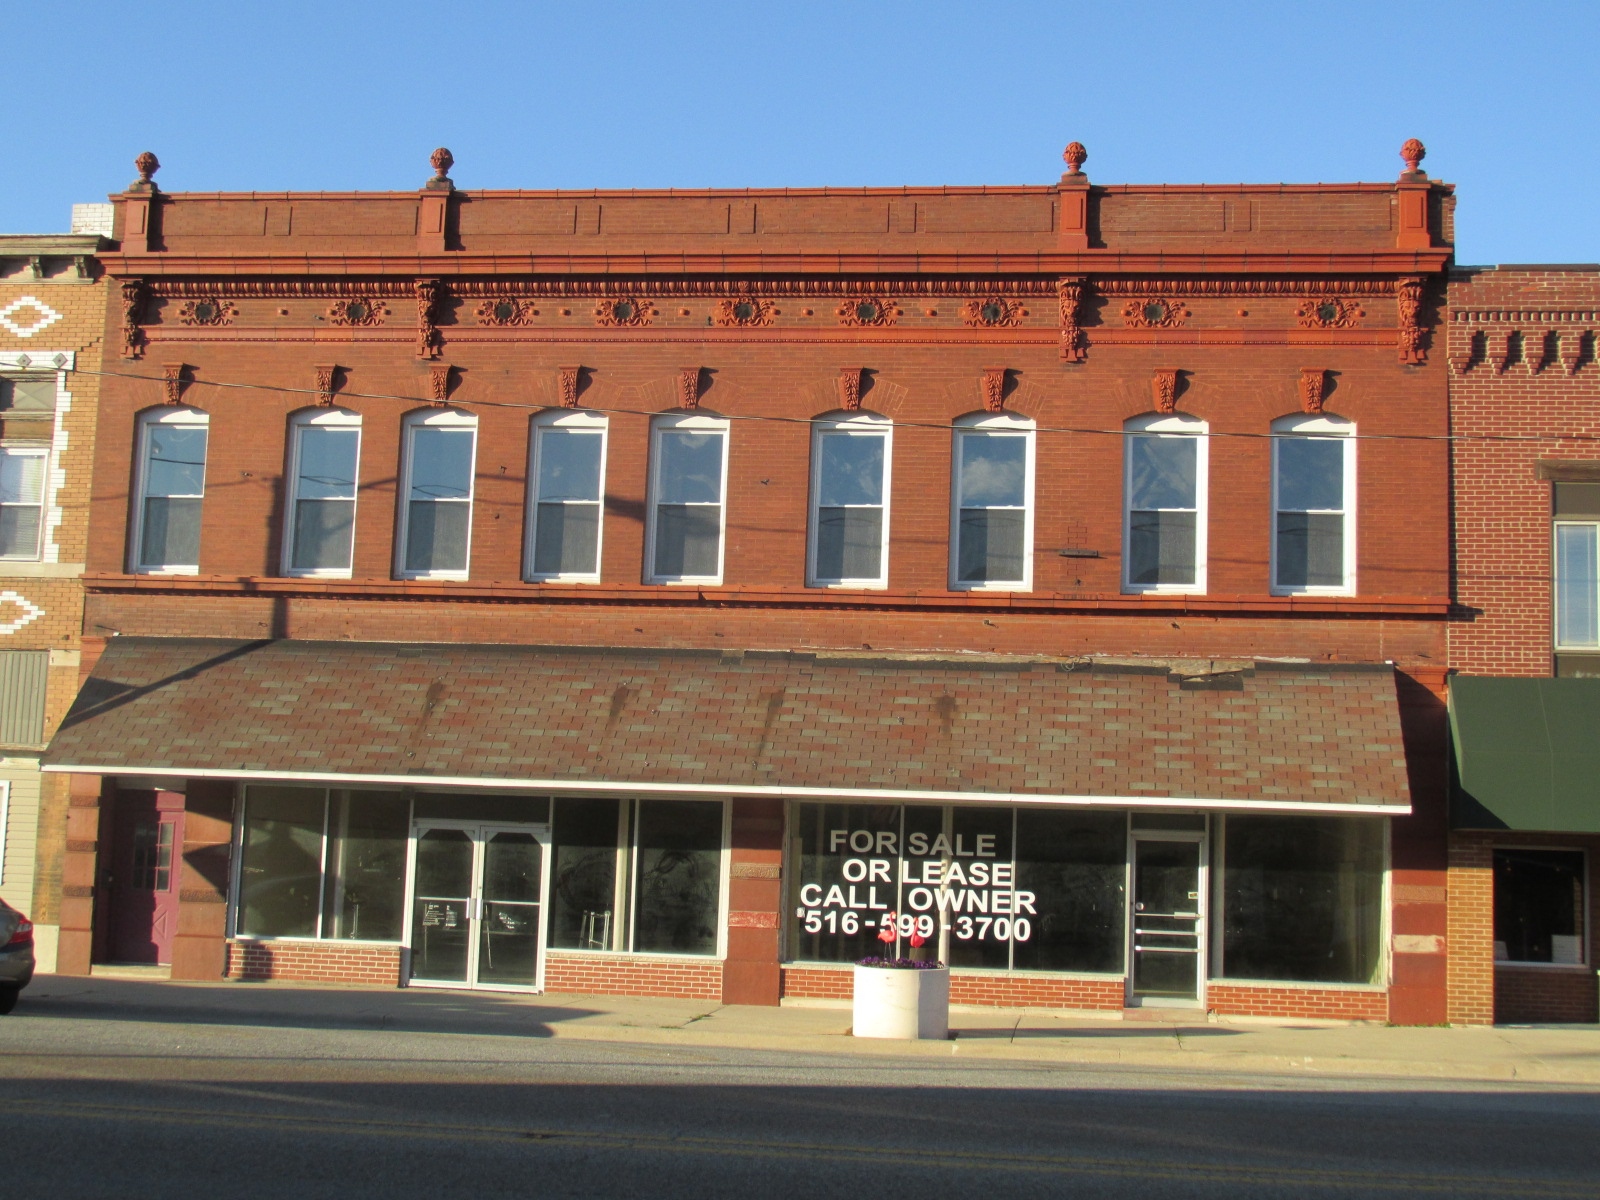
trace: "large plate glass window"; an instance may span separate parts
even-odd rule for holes
[[[809,582],[811,586],[884,587],[887,582],[887,545],[891,423],[880,417],[865,414],[820,421],[813,426]]]
[[[528,580],[599,582],[607,428],[605,416],[577,410],[541,414],[532,420],[529,521],[526,554]]]
[[[950,586],[954,589],[1026,590],[1031,586],[1035,441],[1033,422],[1014,413],[976,415],[958,420],[954,433]]]
[[[1157,416],[1140,417],[1125,424],[1125,468],[1124,585],[1127,591],[1204,592],[1206,574],[1207,424],[1189,416]]]
[[[468,575],[475,468],[477,421],[471,414],[453,408],[409,416],[405,421],[398,573],[403,578],[467,579]]]
[[[297,415],[291,422],[291,450],[289,528],[286,540],[286,575],[349,577],[352,565],[361,424],[360,414],[340,409],[321,409]]]
[[[0,446],[0,559],[17,560],[38,560],[42,551],[45,482],[49,451],[47,446]]]
[[[145,413],[139,421],[138,475],[132,565],[135,572],[184,574],[198,573],[209,420],[208,414],[188,407],[172,407]]]
[[[1583,850],[1524,848],[1496,848],[1493,857],[1494,897],[1494,957],[1499,962],[1581,966],[1587,960],[1586,897],[1586,857]]]
[[[720,583],[722,577],[725,488],[729,434],[726,420],[697,414],[676,414],[655,419],[653,434],[646,582],[655,583]]]
[[[1286,417],[1273,423],[1273,532],[1272,559],[1273,592],[1284,594],[1349,594],[1355,590],[1355,479],[1356,443],[1353,423],[1335,416]]]

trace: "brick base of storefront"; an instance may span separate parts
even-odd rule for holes
[[[1246,1016],[1275,1018],[1383,1022],[1389,1018],[1388,991],[1374,988],[1338,988],[1210,983],[1207,988],[1207,1008],[1220,1016]]]
[[[272,981],[399,986],[401,947],[390,945],[367,945],[332,942],[303,942],[234,940],[227,944],[226,978],[238,981]]]
[[[599,954],[565,954],[550,952],[545,963],[545,991],[556,993],[651,996],[719,1001],[722,994],[723,965],[720,959],[618,956]]]
[[[1494,1003],[1496,1022],[1505,1024],[1594,1023],[1600,1019],[1600,988],[1594,971],[1587,967],[1514,967],[1501,965],[1494,969]]]

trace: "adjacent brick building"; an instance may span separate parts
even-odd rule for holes
[[[36,924],[36,952],[43,970],[53,969],[61,902],[68,781],[39,772],[39,756],[78,691],[83,570],[86,553],[90,475],[105,322],[105,286],[99,279],[95,255],[108,244],[110,205],[81,205],[73,212],[79,231],[66,235],[0,235],[0,897],[31,915]]]
[[[1600,408],[1594,337],[1600,326],[1600,266],[1461,268],[1451,272],[1446,327],[1450,367],[1456,594],[1460,608],[1449,634],[1457,761],[1450,872],[1451,1021],[1595,1021],[1595,897],[1590,877],[1600,837],[1593,742],[1600,713],[1600,617],[1593,546],[1600,521]]]
[[[168,194],[142,179],[118,197],[105,330],[122,358],[102,397],[84,620],[96,664],[48,763],[72,779],[71,906],[63,921],[61,970],[129,956],[170,962],[176,978],[275,977],[710,995],[754,1003],[845,994],[852,959],[916,935],[952,962],[957,1000],[1092,1007],[1174,1003],[1226,1012],[1438,1022],[1446,1017],[1445,670],[1450,611],[1447,368],[1433,330],[1451,251],[1453,192],[1421,171],[1417,142],[1397,184],[1092,186],[1075,143],[1060,183],[1033,187],[671,192],[458,191],[444,150],[421,190],[380,194]],[[146,825],[183,851],[138,897],[116,890]]]

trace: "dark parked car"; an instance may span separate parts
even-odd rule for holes
[[[35,967],[33,926],[27,917],[0,900],[0,1014],[9,1013],[15,1006],[21,989],[31,981]]]

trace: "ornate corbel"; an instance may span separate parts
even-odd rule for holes
[[[1576,374],[1582,355],[1585,332],[1581,330],[1570,330],[1558,332],[1558,355],[1560,363],[1568,375]]]
[[[448,400],[450,389],[452,367],[446,363],[432,363],[430,367],[431,399],[434,407],[444,407]]]
[[[1448,354],[1447,361],[1452,373],[1459,375],[1469,370],[1474,359],[1481,333],[1475,330],[1467,333],[1464,338],[1459,338],[1457,347]]]
[[[996,413],[1004,412],[1004,392],[1007,367],[999,366],[983,367],[981,383],[981,395],[986,411]]]
[[[1080,320],[1086,281],[1083,277],[1063,277],[1056,283],[1060,315],[1060,357],[1062,361],[1081,362],[1087,357]]]
[[[1174,368],[1158,368],[1153,371],[1151,384],[1153,400],[1156,410],[1164,414],[1176,412],[1177,387],[1179,370]]]
[[[837,383],[840,406],[844,411],[859,411],[861,407],[861,387],[864,368],[857,366],[841,367]]]
[[[579,378],[581,366],[558,366],[558,392],[560,403],[563,407],[574,408],[578,407]]]
[[[319,364],[314,367],[317,399],[318,406],[331,407],[334,401],[335,380],[338,367],[334,364]]]
[[[418,279],[415,283],[418,329],[417,357],[425,359],[436,357],[440,341],[436,323],[437,307],[444,294],[443,284],[437,279]]]
[[[169,405],[179,405],[185,385],[184,375],[186,368],[186,363],[162,363],[164,382],[165,402]]]
[[[139,324],[148,292],[143,280],[126,280],[121,283],[123,359],[140,359],[147,340],[146,336]]]
[[[1400,363],[1408,365],[1418,365],[1426,362],[1426,355],[1423,345],[1425,331],[1420,322],[1424,295],[1424,281],[1418,277],[1405,277],[1396,282],[1396,298],[1398,314],[1397,343]]]
[[[699,408],[701,367],[697,366],[689,366],[679,368],[677,379],[678,396],[680,407],[694,409]]]
[[[1327,371],[1322,368],[1301,368],[1299,383],[1300,398],[1303,411],[1308,414],[1319,415],[1323,413],[1327,384]]]
[[[1549,331],[1545,330],[1536,330],[1531,332],[1524,332],[1522,336],[1521,358],[1523,367],[1529,375],[1536,375],[1547,360]]]
[[[1507,370],[1512,358],[1516,341],[1516,333],[1513,329],[1486,335],[1486,354],[1496,373],[1501,374]]]

